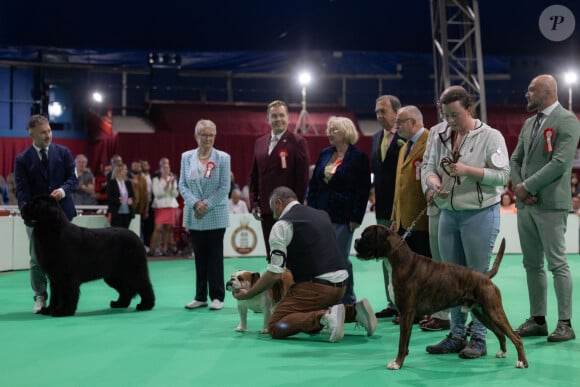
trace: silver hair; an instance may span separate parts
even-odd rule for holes
[[[200,130],[204,128],[210,128],[214,129],[217,134],[217,129],[216,125],[213,121],[206,119],[201,119],[196,123],[195,130],[195,135],[198,135]]]

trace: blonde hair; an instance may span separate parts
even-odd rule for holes
[[[275,100],[271,102],[270,102],[267,107],[267,116],[269,116],[270,112],[270,110],[274,107],[279,107],[281,106],[285,108],[287,114],[288,113],[289,113],[288,105],[284,101],[280,100]]]
[[[123,164],[116,165],[113,169],[111,174],[111,178],[116,181],[121,172],[123,168],[127,168],[127,165],[123,163]]]
[[[359,138],[359,134],[353,121],[346,117],[335,116],[331,116],[327,122],[327,135],[329,131],[328,129],[332,126],[344,135],[346,142],[350,144],[355,144]]]

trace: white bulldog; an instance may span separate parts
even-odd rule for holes
[[[237,300],[238,304],[238,310],[240,318],[240,323],[234,330],[238,332],[245,332],[247,328],[247,311],[249,309],[255,312],[262,312],[264,315],[264,320],[263,329],[259,332],[263,334],[268,333],[268,323],[275,307],[281,299],[287,292],[293,281],[291,272],[287,269],[282,275],[281,279],[271,288],[255,297],[245,300]],[[257,282],[260,277],[260,273],[240,270],[232,273],[230,280],[226,284],[226,289],[232,292],[237,289],[249,289]]]

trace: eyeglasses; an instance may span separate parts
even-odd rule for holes
[[[206,138],[213,138],[217,135],[215,134],[203,134],[202,133],[198,134],[199,137]]]
[[[398,126],[405,122],[410,121],[408,120],[413,120],[413,118],[408,118],[404,119],[396,120],[396,125]]]
[[[327,130],[327,134],[335,133],[339,133],[341,132],[340,129],[336,128],[328,128]]]

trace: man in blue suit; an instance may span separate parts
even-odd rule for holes
[[[58,201],[70,221],[77,214],[72,197],[72,191],[76,188],[78,183],[75,173],[75,164],[71,152],[65,147],[52,143],[52,132],[48,119],[41,115],[33,115],[30,119],[28,125],[29,134],[34,143],[15,158],[15,180],[19,208],[22,209],[24,204],[37,195],[49,195]],[[32,225],[26,224],[27,232],[30,242],[30,272],[31,284],[34,294],[35,305],[33,309],[33,313],[38,313],[46,306],[47,294],[47,277],[39,266],[35,252],[32,234]]]

